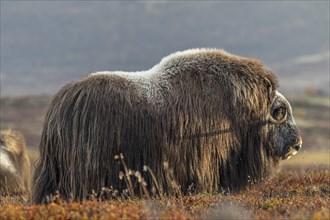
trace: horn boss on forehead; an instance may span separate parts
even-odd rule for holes
[[[281,141],[282,135],[280,127],[290,122],[287,112],[276,95],[277,83],[276,76],[259,61],[233,55],[219,49],[193,49],[172,54],[162,59],[160,63],[148,70],[137,72],[107,71],[94,73],[65,86],[55,95],[46,116],[39,148],[40,155],[33,180],[33,201],[37,203],[43,202],[47,196],[58,191],[63,198],[86,199],[93,191],[99,194],[103,187],[113,187],[121,192],[128,187],[118,176],[123,167],[114,160],[115,155],[123,154],[126,167],[140,171],[147,164],[157,180],[157,185],[149,173],[142,173],[149,189],[155,187],[162,193],[175,194],[178,188],[184,195],[188,190],[189,186],[193,184],[197,192],[214,193],[222,189],[239,190],[245,187],[251,178],[259,180],[267,176],[276,165],[283,155],[288,143]],[[139,190],[139,180],[132,177],[132,185],[134,192]],[[171,180],[167,177],[171,170]],[[173,183],[178,187],[174,190]],[[295,136],[287,133],[284,135]]]

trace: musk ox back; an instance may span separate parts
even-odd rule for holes
[[[192,184],[197,192],[215,193],[223,189],[238,190],[243,188],[252,180],[260,180],[268,175],[280,160],[295,154],[301,146],[301,140],[293,118],[290,104],[277,90],[278,86],[276,76],[259,61],[232,55],[222,50],[214,49],[194,49],[175,53],[166,57],[158,64],[149,70],[140,72],[97,72],[65,86],[55,95],[45,120],[40,145],[40,156],[34,176],[33,199],[35,203],[43,202],[47,196],[53,194],[57,191],[65,198],[84,199],[93,192],[99,193],[103,187],[113,187],[121,191],[128,186],[118,176],[123,167],[114,160],[115,155],[123,153],[127,167],[141,171],[146,164],[156,177],[158,186],[163,193],[170,193],[171,185],[167,173],[171,168],[171,181],[176,183],[182,193],[186,193]],[[149,188],[155,183],[147,173],[144,177]],[[131,186],[135,189],[140,186],[134,179]]]
[[[27,154],[25,142],[21,133],[11,130],[1,130],[0,133],[0,193],[1,195],[24,194],[28,193],[30,189],[30,166],[29,159]]]

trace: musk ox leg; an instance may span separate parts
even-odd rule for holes
[[[53,176],[50,172],[50,168],[49,170],[46,165],[41,164],[41,162],[38,162],[35,168],[33,179],[32,196],[32,202],[38,204],[47,202],[47,196],[52,195],[56,191],[56,187],[54,184]]]

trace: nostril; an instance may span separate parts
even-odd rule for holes
[[[295,148],[294,149],[297,151],[299,151],[301,147],[301,145],[297,145],[293,147]]]

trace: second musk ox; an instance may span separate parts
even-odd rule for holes
[[[11,130],[0,130],[0,195],[13,195],[15,194],[28,195],[30,188],[30,164],[26,148],[25,140],[20,132]]]
[[[138,72],[96,72],[65,86],[55,95],[45,120],[40,145],[40,155],[33,180],[33,202],[38,203],[43,202],[47,196],[59,192],[63,198],[86,199],[93,191],[98,194],[103,187],[113,187],[121,191],[127,187],[126,183],[117,176],[123,168],[114,161],[114,156],[123,153],[128,168],[141,171],[144,165],[148,166],[156,178],[159,189],[168,194],[174,181],[182,194],[187,193],[189,186],[194,186],[195,192],[215,193],[227,189],[234,191],[244,188],[251,181],[257,181],[267,177],[280,160],[288,158],[298,152],[302,142],[294,120],[289,102],[277,91],[278,85],[276,76],[258,60],[236,56],[219,49],[193,49],[175,53],[163,58],[161,62],[149,70]],[[152,187],[155,183],[147,172],[143,174],[148,187]],[[140,186],[134,178],[131,185],[135,189]],[[168,171],[171,175],[171,181],[167,176]]]

